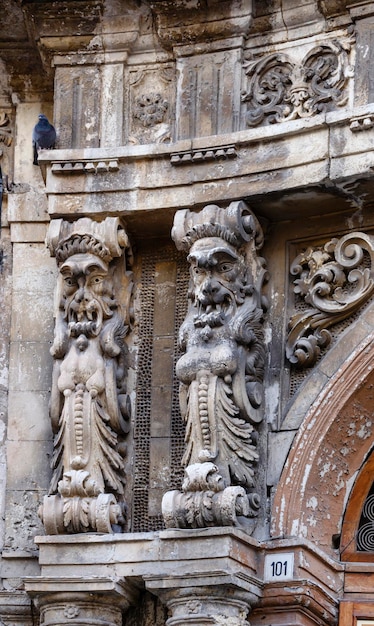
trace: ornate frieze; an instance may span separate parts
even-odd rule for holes
[[[309,367],[314,365],[322,349],[326,348],[332,340],[328,328],[335,324],[344,320],[362,306],[374,292],[374,238],[364,233],[356,232],[345,235],[341,239],[334,238],[321,247],[310,247],[296,257],[291,265],[290,271],[294,278],[294,291],[302,302],[300,309],[292,315],[289,324],[289,331],[286,347],[286,354],[291,363],[301,367]]]
[[[243,63],[248,82],[242,96],[242,101],[247,103],[246,120],[248,126],[254,127],[264,122],[271,123],[290,121],[299,118],[307,118],[329,109],[346,105],[348,98],[348,81],[353,72],[350,62],[350,52],[354,39],[349,37],[322,42],[308,51],[302,59],[295,59],[291,53],[277,52],[257,58],[249,58]]]
[[[264,345],[262,327],[264,304],[261,293],[266,272],[263,259],[256,255],[262,244],[262,232],[257,220],[244,202],[233,202],[226,210],[214,205],[208,205],[198,214],[184,209],[176,214],[172,235],[178,249],[187,252],[190,269],[189,311],[179,333],[179,343],[183,354],[175,367],[180,383],[180,407],[186,423],[186,447],[182,462],[185,469],[185,478],[181,491],[169,491],[163,498],[163,514],[167,527],[198,527],[236,524],[239,516],[254,517],[260,505],[259,497],[255,492],[255,467],[259,457],[256,442],[256,426],[263,418],[262,408],[264,357]]]
[[[88,218],[81,218],[72,224],[58,219],[51,223],[48,240],[50,252],[56,259],[59,269],[55,337],[51,350],[54,360],[50,413],[55,436],[52,463],[53,474],[49,494],[44,500],[41,515],[47,534],[53,534],[91,531],[111,532],[124,526],[126,518],[124,456],[126,451],[124,439],[129,429],[131,406],[126,390],[127,367],[127,350],[125,342],[130,320],[129,303],[131,292],[131,276],[126,270],[124,254],[129,245],[127,235],[118,218],[109,217],[99,224]]]

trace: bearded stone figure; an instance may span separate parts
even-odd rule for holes
[[[226,525],[236,525],[241,519],[255,516],[260,505],[259,496],[255,492],[255,468],[258,458],[255,427],[262,419],[264,352],[262,321],[264,309],[261,292],[266,272],[263,259],[257,256],[257,250],[262,244],[262,233],[259,223],[244,202],[233,202],[226,210],[210,204],[199,213],[183,210],[176,214],[172,235],[178,249],[188,252],[190,271],[189,310],[179,334],[180,347],[183,353],[176,366],[176,372],[180,382],[180,407],[186,422],[186,447],[182,462],[185,469],[185,478],[181,491],[168,492],[163,499],[164,520],[168,527],[198,527]]]
[[[130,405],[126,391],[127,351],[124,340],[129,328],[129,299],[132,285],[124,266],[124,251],[128,246],[127,237],[117,218],[107,218],[103,223],[96,223],[85,217],[72,224],[57,219],[51,226],[49,237],[49,248],[56,258],[59,269],[58,300],[59,304],[56,319],[55,339],[51,351],[55,360],[54,365],[50,412],[55,438],[52,462],[53,474],[49,495],[45,497],[41,514],[47,534],[72,533],[90,531],[107,532],[120,531],[125,525],[126,507],[124,498],[125,478],[123,455],[125,448],[124,438],[129,429]],[[115,291],[115,282],[119,283],[122,275],[128,283],[123,287],[125,307],[119,305]]]

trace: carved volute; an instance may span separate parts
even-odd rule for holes
[[[41,515],[47,534],[72,533],[89,531],[108,532],[122,529],[125,523],[126,507],[124,497],[125,479],[123,458],[125,436],[129,429],[130,403],[126,390],[127,350],[124,340],[129,328],[129,302],[131,291],[131,281],[124,265],[124,251],[129,246],[127,236],[118,218],[111,217],[99,224],[88,218],[82,218],[71,224],[62,220],[56,220],[51,224],[48,243],[51,253],[56,259],[59,269],[55,337],[51,351],[54,358],[54,368],[50,412],[55,437],[52,464],[53,473],[49,494],[44,500]],[[116,288],[123,277],[127,282],[119,305],[116,295]]]
[[[185,479],[181,491],[168,492],[163,498],[163,512],[166,525],[170,527],[196,527],[235,525],[240,517],[254,517],[260,505],[259,497],[255,492],[255,466],[258,461],[255,426],[262,420],[264,349],[262,329],[263,305],[261,290],[266,273],[263,259],[259,258],[256,251],[262,244],[261,229],[255,217],[243,202],[233,202],[226,210],[214,205],[207,206],[198,214],[186,210],[177,212],[172,235],[178,249],[188,252],[190,271],[189,311],[180,329],[179,340],[183,354],[177,363],[176,370],[180,383],[180,408],[186,422],[186,446],[182,464],[185,468]]]
[[[289,322],[289,331],[286,347],[286,355],[290,363],[300,368],[313,367],[320,355],[330,344],[332,337],[329,328],[342,321],[358,311],[372,296],[374,289],[374,274],[373,270],[374,252],[374,240],[372,235],[360,232],[352,232],[340,238],[333,238],[321,247],[309,247],[295,258],[291,264],[290,270],[293,277],[294,291],[302,303],[300,310],[294,312]]]

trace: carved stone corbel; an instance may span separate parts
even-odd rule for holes
[[[331,335],[328,328],[346,319],[355,312],[370,298],[374,291],[374,238],[366,233],[355,232],[346,235],[339,239],[335,238],[320,247],[308,248],[293,260],[290,270],[294,277],[294,292],[304,301],[301,310],[293,314],[289,323],[289,331],[286,347],[286,355],[290,362],[299,367],[310,367],[315,364],[320,354],[331,342]],[[306,309],[305,304],[309,305]]]
[[[128,238],[119,218],[109,217],[99,224],[88,218],[82,218],[73,223],[55,219],[51,224],[47,241],[51,254],[55,256],[59,269],[55,337],[51,352],[54,358],[54,365],[50,409],[53,430],[55,434],[52,462],[53,474],[49,492],[41,508],[41,516],[47,534],[79,533],[87,531],[110,532],[123,529],[126,516],[124,459],[126,434],[129,430],[131,407],[126,389],[127,367],[127,349],[124,339],[128,332],[130,320],[129,303],[132,284],[130,274],[126,270],[124,253],[129,247]]]
[[[176,364],[176,372],[180,382],[180,409],[186,422],[186,447],[182,462],[185,469],[185,478],[181,491],[171,491],[164,495],[162,508],[166,526],[188,528],[235,525],[240,517],[255,517],[260,505],[259,497],[255,491],[255,466],[258,460],[256,427],[263,418],[262,403],[263,390],[264,348],[262,325],[264,302],[261,292],[266,272],[263,259],[257,256],[257,250],[262,244],[262,233],[259,223],[244,202],[233,202],[226,210],[210,204],[199,213],[183,210],[176,213],[172,235],[178,249],[187,251],[191,277],[188,314],[180,329],[179,342],[183,354]]]

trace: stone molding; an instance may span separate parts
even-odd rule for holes
[[[359,116],[351,118],[350,129],[352,132],[356,132],[370,130],[374,125],[374,117],[373,113],[368,115]]]
[[[293,314],[289,322],[289,331],[286,347],[286,355],[290,362],[300,367],[312,367],[321,353],[331,343],[331,335],[328,328],[346,319],[360,308],[374,293],[374,238],[366,233],[354,232],[341,237],[332,239],[323,246],[309,247],[292,261],[290,271],[293,276],[294,293],[298,295],[303,302],[302,310]]]
[[[205,162],[225,159],[229,159],[237,157],[237,153],[235,145],[229,145],[227,146],[223,146],[211,148],[190,150],[191,151],[176,152],[172,153],[170,159],[171,164],[176,165],[181,165]]]
[[[65,161],[53,163],[51,170],[54,175],[89,174],[99,174],[119,171],[119,167],[118,160],[113,159],[108,161],[101,160],[95,161],[77,161],[69,162]]]
[[[46,151],[40,158],[41,169],[46,175],[46,191],[49,197],[49,212],[52,217],[65,215],[71,218],[94,210],[96,216],[116,215],[121,211],[125,216],[130,212],[133,220],[139,214],[143,229],[142,208],[151,211],[173,212],[180,207],[181,193],[191,205],[203,206],[208,203],[228,202],[238,197],[257,196],[265,184],[268,193],[282,191],[287,179],[287,189],[294,191],[301,186],[328,185],[325,190],[348,201],[352,201],[352,195],[345,191],[345,182],[360,174],[355,193],[359,198],[362,192],[367,193],[374,164],[372,146],[374,132],[372,128],[360,133],[353,133],[349,126],[354,119],[372,116],[374,108],[371,104],[351,109],[320,114],[308,119],[308,133],[305,132],[305,121],[301,119],[274,125],[254,128],[229,134],[182,140],[172,144],[132,145],[120,147]],[[209,176],[200,180],[200,169],[206,162],[192,161],[194,167],[180,167],[171,162],[172,155],[209,153],[234,144],[237,158],[215,159],[209,162]],[[118,164],[119,170],[95,174],[92,167],[101,162]],[[60,168],[64,162],[72,164],[62,174],[50,170],[55,163]],[[27,220],[27,211],[23,219],[9,210],[10,221]],[[135,214],[130,207],[135,193],[139,210]],[[285,139],[287,137],[287,151],[283,152]],[[274,154],[283,155],[274,162]],[[94,192],[94,207],[90,192]],[[227,185],[227,179],[232,179],[232,184]]]
[[[25,591],[16,591],[14,588],[12,591],[0,590],[0,623],[4,626],[18,626],[21,624],[25,626],[34,626],[32,607],[32,601]]]
[[[356,475],[356,468],[359,467],[371,448],[372,436],[372,404],[371,395],[374,336],[373,332],[367,335],[368,329],[366,326],[364,340],[352,352],[341,367],[328,377],[324,386],[306,413],[295,438],[276,489],[273,503],[271,532],[273,536],[296,537],[302,535],[331,554],[337,555],[331,544],[332,536],[339,536],[342,515],[346,504],[345,495]],[[316,510],[324,512],[325,523],[321,525],[316,523]],[[335,454],[338,449],[341,453]]]
[[[250,623],[257,624],[267,622],[276,616],[276,624],[289,624],[290,617],[312,623],[332,624],[336,618],[338,603],[342,587],[343,567],[306,540],[278,540],[258,542],[239,529],[227,528],[212,528],[201,530],[168,530],[155,533],[108,535],[88,535],[41,537],[36,539],[40,551],[41,577],[25,579],[26,592],[40,604],[56,603],[61,596],[61,610],[77,605],[77,596],[82,598],[90,591],[97,594],[98,605],[102,594],[106,588],[111,598],[123,599],[122,611],[136,598],[136,589],[143,586],[167,604],[172,612],[167,626],[187,624],[224,624],[222,616],[230,616],[235,626],[247,625],[246,616],[250,610]],[[289,553],[293,554],[294,565],[284,583],[264,577],[266,559],[284,559]],[[90,577],[87,573],[95,567],[95,578]],[[109,566],[112,578],[106,577]],[[276,607],[276,596],[281,599]],[[65,593],[76,594],[69,597]]]
[[[50,413],[55,438],[52,465],[53,473],[49,494],[44,499],[41,515],[47,533],[108,532],[121,529],[125,523],[125,488],[124,449],[131,413],[131,404],[126,389],[127,367],[127,348],[124,340],[129,330],[130,319],[129,304],[132,284],[125,265],[125,250],[129,248],[128,238],[119,218],[108,217],[102,222],[95,222],[89,218],[81,218],[72,223],[61,220],[52,221],[47,239],[51,255],[55,257],[59,268],[55,336],[51,350],[54,360]],[[122,300],[117,299],[115,285],[124,280]],[[121,258],[122,268],[115,263]]]

